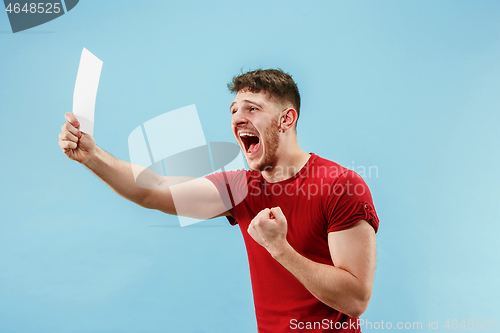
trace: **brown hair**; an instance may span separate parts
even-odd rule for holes
[[[247,89],[253,93],[257,93],[261,91],[267,92],[271,97],[276,99],[280,102],[290,102],[295,110],[297,111],[297,118],[300,114],[300,95],[296,84],[290,75],[284,72],[280,69],[259,69],[244,73],[237,76],[233,77],[232,82],[228,83],[229,90],[234,93]]]

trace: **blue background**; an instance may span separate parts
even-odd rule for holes
[[[301,148],[360,171],[374,165],[379,174],[365,174],[382,224],[377,236],[378,260],[371,304],[362,318],[372,322],[420,322],[439,321],[440,332],[446,320],[500,319],[500,226],[499,128],[500,116],[500,1],[103,1],[81,1],[69,14],[24,32],[12,34],[6,13],[0,13],[0,332],[256,332],[256,328],[247,259],[239,228],[231,227],[221,218],[180,229],[177,218],[143,209],[119,197],[83,167],[65,157],[57,143],[65,112],[71,111],[73,90],[82,47],[86,47],[104,62],[97,97],[94,135],[98,145],[119,158],[128,160],[127,137],[134,128],[159,114],[191,104],[196,104],[207,141],[235,141],[230,130],[229,106],[233,98],[224,85],[242,70],[278,67],[292,74],[299,86],[303,103],[298,129]]]

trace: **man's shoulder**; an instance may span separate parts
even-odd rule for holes
[[[204,177],[211,181],[215,184],[225,184],[230,185],[237,183],[244,184],[248,182],[251,177],[257,177],[261,174],[259,172],[251,171],[241,168],[243,169],[232,170],[228,170],[218,171],[208,175]]]
[[[336,181],[343,177],[350,177],[354,176],[355,172],[331,160],[322,157],[311,152],[311,158],[312,160],[309,168],[310,170],[309,175],[315,177],[313,178],[329,179],[332,181]]]

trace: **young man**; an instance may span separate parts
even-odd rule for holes
[[[169,180],[155,175],[158,187],[154,189],[141,188],[135,184],[130,164],[115,158],[98,148],[92,137],[79,131],[79,123],[72,114],[68,113],[60,135],[59,145],[68,157],[83,164],[120,195],[144,207],[157,209],[170,214],[177,214],[172,197],[189,199],[196,203],[184,215],[200,218],[226,216],[231,223],[240,225],[248,254],[257,320],[259,331],[272,333],[302,330],[309,332],[360,332],[356,320],[367,308],[372,290],[376,258],[375,234],[379,223],[369,190],[362,178],[352,171],[316,155],[304,152],[298,145],[296,126],[300,110],[300,97],[296,84],[290,76],[280,70],[254,70],[235,77],[228,87],[237,95],[230,107],[233,133],[244,154],[251,171],[242,170],[220,173],[168,187]]]

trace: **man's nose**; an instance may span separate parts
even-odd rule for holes
[[[232,125],[236,127],[238,127],[246,125],[248,121],[242,112],[236,112],[232,117]]]

